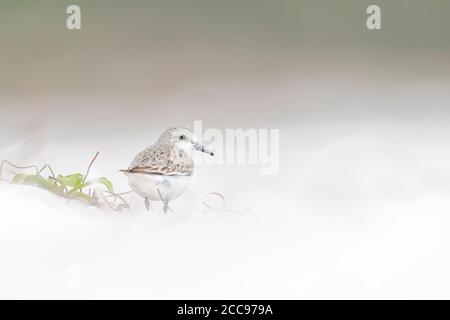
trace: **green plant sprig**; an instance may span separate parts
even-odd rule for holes
[[[108,207],[116,211],[120,211],[125,208],[129,210],[129,205],[122,196],[127,193],[118,194],[114,192],[113,184],[108,178],[103,177],[87,180],[91,168],[99,153],[97,152],[89,165],[85,174],[76,173],[67,175],[61,175],[55,176],[53,169],[49,165],[45,165],[40,171],[36,165],[28,166],[18,166],[6,160],[1,162],[0,169],[0,180],[9,182],[13,184],[24,185],[29,185],[38,187],[48,191],[56,195],[66,198],[70,201],[77,200],[89,205],[100,207]],[[7,180],[3,178],[3,166],[7,164],[17,169],[25,170],[26,169],[34,169],[35,173],[18,173],[12,172],[13,176],[11,181]],[[90,186],[103,186],[107,190],[96,190],[91,193]],[[45,178],[41,173],[46,169],[50,170],[51,175]],[[114,197],[113,203],[107,200],[112,197]],[[83,189],[88,189],[88,193],[83,192]],[[105,197],[102,192],[109,194]],[[115,204],[119,200],[119,204]]]

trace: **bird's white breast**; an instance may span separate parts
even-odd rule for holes
[[[166,175],[126,173],[129,178],[129,184],[132,190],[143,197],[153,201],[161,201],[161,195],[164,200],[173,200],[177,198],[185,192],[191,180],[191,176],[186,176],[176,175],[170,176]]]

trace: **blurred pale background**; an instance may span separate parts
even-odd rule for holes
[[[2,185],[0,239],[5,262],[0,265],[0,297],[251,298],[407,298],[412,297],[449,298],[450,238],[448,234],[450,205],[450,152],[448,148],[450,109],[450,1],[285,0],[101,1],[3,1],[0,5],[0,157],[20,163],[51,163],[60,173],[83,171],[94,152],[101,151],[93,173],[110,177],[120,190],[127,190],[126,180],[116,171],[127,166],[134,154],[152,143],[165,128],[180,124],[192,126],[194,120],[202,120],[205,128],[280,128],[280,172],[274,176],[260,176],[258,167],[199,165],[195,185],[173,206],[177,213],[169,217],[145,213],[141,201],[133,197],[134,212],[126,216],[109,216],[47,201],[45,194]],[[250,215],[202,215],[201,196],[211,190],[223,193],[232,209],[251,208]],[[82,11],[82,31],[68,31],[65,26],[67,5],[78,4]],[[379,4],[382,11],[382,30],[366,30],[367,5]],[[82,276],[80,289],[67,287],[66,271],[76,265]]]

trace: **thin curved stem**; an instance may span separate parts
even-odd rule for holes
[[[82,183],[83,184],[84,184],[89,174],[91,168],[93,164],[97,158],[99,154],[98,150],[95,155],[91,161],[87,169],[86,173],[83,178]]]
[[[211,210],[216,211],[221,211],[225,210],[226,201],[224,196],[219,193],[215,192],[212,192],[207,194],[202,198],[204,199],[203,204],[206,207]],[[222,199],[223,203],[222,208],[220,209],[214,208],[207,204],[205,200],[206,196],[207,197],[211,195],[213,195],[217,196]]]
[[[122,195],[130,193],[132,191],[119,194],[118,194],[105,190],[102,191],[109,194],[110,195],[103,198],[114,197],[119,199],[126,205],[127,209],[130,209],[130,207],[126,200],[122,197]]]
[[[19,166],[14,164],[9,161],[5,160],[3,160],[0,164],[0,179],[3,179],[3,168],[5,163],[8,164],[13,167],[19,169],[31,169],[31,168],[35,169],[37,175],[39,172],[39,170],[37,166],[36,165],[26,166]]]

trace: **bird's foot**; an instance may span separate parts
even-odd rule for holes
[[[167,201],[162,203],[164,203],[163,209],[164,213],[168,214],[166,213],[170,210],[171,212],[175,212],[168,206],[169,202]]]

